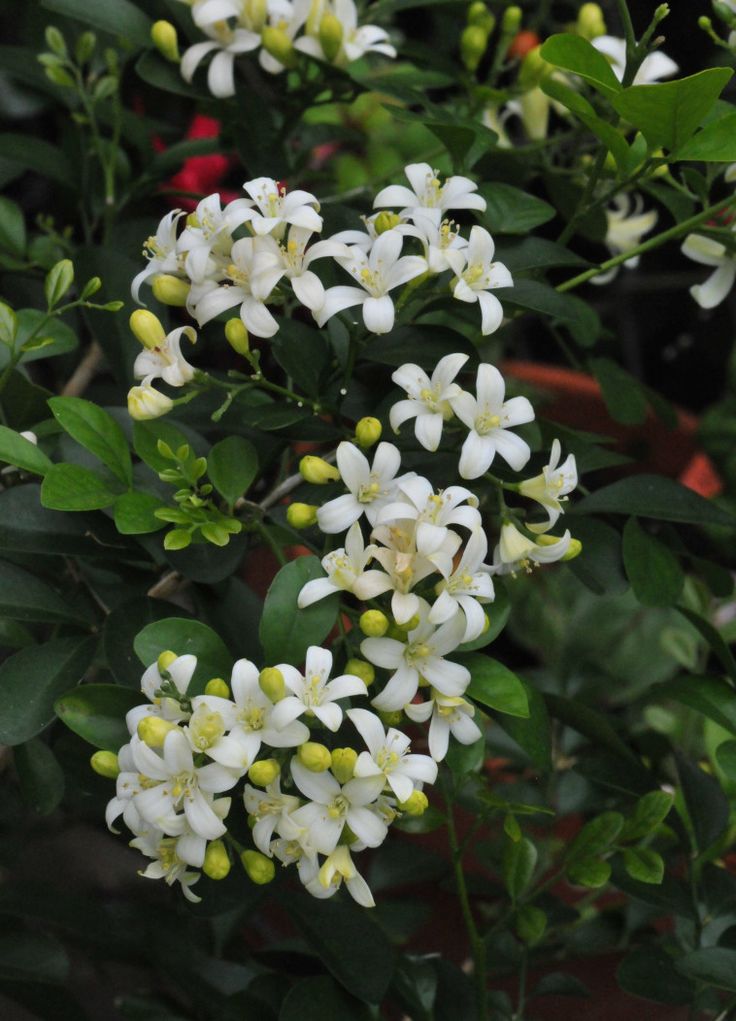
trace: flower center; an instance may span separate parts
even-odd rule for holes
[[[391,772],[398,764],[400,760],[400,755],[396,752],[384,747],[379,752],[375,760],[380,769],[386,773]]]
[[[234,283],[244,288],[249,288],[249,276],[248,272],[231,263],[227,267],[225,275]]]
[[[434,208],[440,206],[442,197],[443,187],[439,178],[437,169],[427,174],[423,197],[423,205],[430,208]]]
[[[500,427],[501,421],[500,416],[496,414],[491,414],[486,411],[479,415],[475,421],[475,429],[478,434],[483,436]]]
[[[421,401],[433,412],[437,412],[441,411],[439,398],[440,392],[440,385],[437,384],[431,388],[423,388],[420,392],[419,396]]]
[[[339,793],[330,804],[327,809],[328,816],[332,819],[339,819],[345,816],[349,808],[349,803],[346,797]]]
[[[245,729],[252,731],[257,731],[263,728],[265,720],[265,709],[257,706],[250,705],[238,714],[238,719]]]
[[[431,656],[433,651],[431,646],[424,642],[418,642],[407,646],[405,654],[405,660],[411,666],[415,666],[418,661],[424,660]]]
[[[381,495],[381,486],[371,475],[371,481],[360,485],[357,498],[360,503],[371,503]]]
[[[481,263],[475,263],[468,266],[462,275],[462,279],[471,287],[481,281],[484,276],[486,271],[484,265]]]

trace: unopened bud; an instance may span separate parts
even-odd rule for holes
[[[523,60],[519,73],[519,83],[522,89],[529,90],[537,86],[542,79],[553,70],[552,65],[545,61],[541,55],[541,45],[537,45],[528,51]]]
[[[268,12],[268,7],[267,0],[245,0],[244,4],[245,12],[252,27],[253,31],[259,32],[265,23]]]
[[[496,17],[487,7],[483,0],[475,0],[475,2],[471,3],[467,13],[467,23],[484,29],[487,35],[490,35],[494,30],[496,22]]]
[[[130,327],[137,340],[147,349],[155,349],[164,343],[166,335],[160,320],[151,312],[143,309],[137,309],[131,314],[129,322]]]
[[[261,40],[263,47],[269,54],[286,67],[294,67],[296,63],[296,55],[291,38],[285,30],[274,26],[264,26],[261,33]]]
[[[569,561],[576,558],[582,551],[582,545],[581,541],[575,538],[572,538],[567,551],[562,558],[563,561]]]
[[[301,529],[313,526],[317,521],[317,506],[298,502],[294,502],[288,506],[286,515],[287,521],[293,528]]]
[[[607,28],[603,12],[598,3],[584,3],[578,13],[576,28],[578,34],[589,41],[606,34]]]
[[[731,9],[729,5],[721,0],[713,0],[712,6],[715,14],[729,27],[736,27],[736,13]],[[707,28],[712,27],[711,19],[706,17],[700,17],[699,23],[706,21],[708,22]],[[707,27],[701,24],[702,29]]]
[[[506,8],[502,17],[501,27],[503,35],[513,35],[519,30],[523,16],[521,8],[516,5],[512,5]]]
[[[275,758],[270,758],[257,761],[251,765],[248,771],[248,776],[251,782],[257,786],[261,787],[265,787],[272,783],[279,775],[281,770],[280,764]]]
[[[273,880],[275,876],[275,865],[272,859],[255,850],[244,850],[240,856],[242,864],[247,874],[251,881],[258,885],[263,885],[267,884]]]
[[[486,51],[488,40],[488,34],[482,26],[470,24],[465,27],[461,35],[460,44],[460,51],[464,66],[471,73],[475,73]]]
[[[159,274],[154,279],[152,285],[152,291],[155,298],[163,304],[173,307],[185,307],[191,287],[189,282],[169,274]]]
[[[230,345],[238,354],[246,355],[250,352],[248,331],[240,318],[231,318],[225,325],[225,336],[227,341]]]
[[[156,663],[158,669],[161,674],[167,671],[170,665],[178,658],[177,653],[170,650],[166,650],[159,654]]]
[[[353,778],[355,765],[358,757],[357,752],[351,748],[338,748],[331,751],[331,771],[340,784],[344,784]]]
[[[340,20],[333,13],[326,13],[322,18],[319,27],[319,41],[326,59],[331,62],[334,61],[340,51],[343,37],[343,26]]]
[[[315,484],[326,484],[331,481],[335,481],[340,479],[340,474],[338,469],[319,456],[307,455],[301,459],[299,466],[299,470],[303,477],[306,481]]]
[[[386,727],[396,727],[401,723],[403,716],[402,710],[396,710],[394,711],[379,711],[379,717]]]
[[[366,449],[377,443],[381,436],[382,432],[382,426],[379,420],[373,417],[365,417],[360,419],[356,425],[355,436],[360,447]]]
[[[205,686],[203,694],[228,699],[230,698],[230,689],[228,685],[223,679],[218,677],[210,679]]]
[[[396,227],[401,221],[400,215],[388,210],[384,210],[377,214],[373,222],[374,229],[376,234],[380,235]]]
[[[137,726],[137,735],[147,746],[153,749],[158,749],[163,747],[167,735],[173,730],[177,729],[174,723],[157,716],[150,715],[140,720]]]
[[[205,854],[202,870],[208,877],[214,880],[221,880],[227,877],[231,868],[231,862],[226,848],[222,840],[216,840],[208,843]]]
[[[259,675],[259,685],[263,693],[268,697],[271,702],[276,703],[285,697],[286,689],[284,678],[280,670],[274,667],[269,667],[262,669]]]
[[[388,618],[382,611],[374,610],[368,610],[363,613],[359,619],[359,626],[365,635],[371,637],[381,637],[385,634],[389,627],[389,622]]]
[[[151,26],[151,39],[156,47],[166,60],[175,63],[180,61],[177,32],[173,24],[165,20],[158,20]]]
[[[356,676],[362,680],[368,688],[375,680],[375,670],[371,663],[364,660],[356,658],[351,658],[346,662],[344,673],[350,675]]]
[[[297,756],[300,762],[309,770],[316,773],[324,772],[330,768],[332,762],[330,750],[322,743],[307,741],[298,748]]]
[[[415,790],[405,802],[399,802],[399,809],[409,815],[415,817],[422,816],[427,809],[429,804],[427,796],[421,791]]]
[[[99,775],[109,779],[116,779],[120,772],[117,754],[110,751],[101,750],[94,753],[90,759],[90,764],[93,770]]]

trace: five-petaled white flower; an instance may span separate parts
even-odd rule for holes
[[[460,486],[451,486],[436,492],[428,479],[418,475],[403,479],[396,485],[402,502],[387,504],[381,511],[378,518],[379,525],[394,521],[411,520],[416,522],[415,544],[418,551],[428,557],[438,552],[447,541],[449,526],[459,525],[473,531],[481,526],[481,518],[478,508],[478,499],[470,490]],[[448,574],[438,563],[438,569],[443,573]],[[457,548],[450,550],[453,557]]]
[[[477,192],[477,184],[468,178],[461,176],[451,176],[443,183],[434,169],[427,162],[407,165],[404,171],[412,189],[402,185],[391,185],[381,190],[375,198],[373,204],[374,208],[400,206],[413,213],[416,210],[438,210],[443,213],[449,210],[463,209],[486,210],[486,201]]]
[[[503,317],[503,309],[500,301],[490,293],[490,289],[509,287],[513,286],[513,278],[504,264],[493,261],[495,246],[491,236],[487,230],[476,225],[472,227],[467,248],[464,252],[468,263],[454,284],[453,295],[456,299],[469,303],[478,302],[481,309],[481,331],[484,336],[493,333],[501,324]]]
[[[494,589],[488,566],[482,564],[488,552],[488,540],[483,530],[479,528],[472,533],[460,560],[451,576],[439,582],[437,586],[438,597],[431,608],[428,619],[433,623],[439,624],[451,619],[458,613],[464,615],[466,626],[462,642],[471,641],[480,636],[486,625],[485,614],[480,603],[494,600]]]
[[[330,772],[316,773],[309,771],[296,757],[291,759],[291,772],[296,786],[309,801],[290,815],[292,821],[308,829],[311,842],[319,853],[329,854],[336,848],[346,822],[357,838],[369,847],[378,847],[386,837],[387,826],[368,806],[376,800],[384,786],[384,776],[351,779],[343,787]]]
[[[512,522],[505,522],[501,527],[500,540],[494,551],[491,573],[515,575],[520,570],[530,573],[534,566],[544,563],[551,563],[562,559],[568,551],[572,540],[568,529],[561,538],[542,536],[536,542],[523,534]],[[547,537],[547,543],[542,542]]]
[[[376,52],[391,58],[396,57],[396,50],[389,42],[389,37],[386,31],[374,25],[358,25],[357,9],[353,0],[332,0],[331,4],[324,2],[320,5],[320,19],[314,19],[317,27],[326,13],[331,13],[339,20],[342,30],[342,37],[339,48],[332,62],[339,66],[358,60],[368,52]],[[307,23],[307,33],[295,41],[295,48],[319,59],[327,60],[317,32],[310,31],[312,18],[311,13]]]
[[[395,496],[397,481],[395,477],[401,465],[401,457],[397,448],[389,443],[381,442],[376,449],[372,467],[362,452],[353,444],[343,440],[337,448],[336,461],[342,480],[350,492],[326,503],[317,512],[318,525],[323,532],[333,534],[345,531],[365,513],[370,523],[375,524],[382,507]]]
[[[714,271],[704,283],[695,285],[690,288],[690,294],[699,306],[704,309],[714,308],[724,300],[732,289],[736,275],[736,253],[714,239],[699,234],[690,234],[684,240],[681,249],[684,255],[696,262],[707,266],[714,267]]]
[[[348,530],[345,540],[345,546],[326,555],[322,560],[322,567],[327,573],[327,577],[314,579],[306,583],[301,590],[298,597],[298,607],[303,609],[317,601],[339,591],[353,592],[356,582],[363,577],[366,565],[373,557],[376,547],[373,543],[365,547],[360,524],[356,521]]]
[[[636,85],[649,84],[670,77],[678,72],[678,65],[669,57],[657,49],[644,58],[631,84]],[[605,35],[596,37],[592,41],[592,45],[607,58],[617,79],[622,82],[627,63],[626,41],[622,38]]]
[[[431,757],[438,763],[446,757],[451,733],[460,744],[469,745],[476,741],[482,736],[482,732],[473,719],[475,707],[460,696],[449,697],[432,688],[432,698],[422,703],[413,703],[405,706],[404,710],[407,716],[414,721],[422,723],[431,717],[428,740]]]
[[[299,227],[311,232],[320,232],[323,222],[317,211],[320,207],[317,198],[312,194],[302,190],[288,191],[274,179],[263,177],[244,182],[243,187],[250,197],[248,204],[251,210],[245,216],[256,236],[271,234],[278,238],[283,235],[287,225]]]
[[[236,305],[240,305],[240,317],[248,330],[258,337],[271,337],[278,331],[278,324],[264,303],[270,295],[272,288],[268,277],[259,278],[257,271],[257,258],[263,238],[241,238],[234,243],[229,255],[230,261],[224,272],[227,283],[220,287],[213,281],[209,287],[205,288],[191,310],[201,327],[223,312]]]
[[[436,451],[441,438],[443,423],[454,415],[449,399],[459,395],[461,391],[460,385],[453,381],[470,356],[459,353],[445,355],[437,364],[430,378],[420,366],[413,363],[407,363],[399,367],[392,375],[392,380],[406,391],[408,399],[399,401],[390,408],[389,419],[391,427],[397,434],[401,425],[411,418],[415,418],[414,432],[418,441],[426,450]]]
[[[547,511],[548,521],[543,526],[535,525],[528,526],[534,531],[546,531],[554,525],[563,511],[561,502],[567,499],[568,494],[576,488],[578,479],[575,456],[571,454],[560,465],[561,447],[559,440],[555,439],[552,445],[549,463],[545,466],[540,474],[519,484],[518,490],[521,495],[539,502]]]
[[[313,312],[318,311],[324,302],[325,290],[319,278],[309,267],[312,261],[321,258],[343,256],[348,252],[347,246],[329,239],[316,242],[307,249],[307,245],[313,233],[312,229],[291,225],[286,243],[267,237],[272,244],[257,253],[254,272],[260,292],[269,294],[284,275],[288,278],[298,301]]]
[[[263,853],[271,857],[271,842],[274,832],[280,833],[287,839],[293,839],[293,832],[296,828],[290,821],[290,813],[299,807],[300,799],[293,795],[282,793],[280,776],[273,781],[263,791],[246,783],[244,791],[244,803],[247,813],[255,819],[252,834],[255,845]]]
[[[307,890],[318,899],[325,899],[335,894],[344,880],[346,888],[353,899],[363,907],[375,907],[375,902],[369,887],[364,879],[358,872],[352,860],[349,848],[345,845],[340,845],[329,854],[314,876],[307,877],[304,873],[301,878]]]
[[[187,218],[187,225],[177,241],[177,251],[183,259],[186,273],[193,283],[201,283],[218,268],[218,261],[228,260],[232,241],[232,232],[244,223],[249,211],[249,202],[244,199],[237,199],[222,208],[220,195],[216,193],[206,197],[199,202],[194,213]]]
[[[437,765],[429,756],[409,753],[410,739],[405,733],[390,727],[386,733],[380,720],[375,714],[363,709],[351,709],[346,713],[367,745],[368,751],[360,753],[355,765],[355,777],[382,776],[400,803],[408,801],[417,784],[434,783],[437,777]]]
[[[278,664],[277,669],[282,673],[286,686],[293,693],[281,699],[273,710],[272,719],[275,726],[281,729],[304,714],[315,717],[328,729],[334,732],[338,730],[342,722],[343,712],[337,701],[352,696],[365,695],[367,691],[364,681],[354,675],[344,674],[329,681],[333,660],[332,652],[319,646],[310,646],[307,651],[303,676],[295,667],[284,663]]]
[[[131,293],[134,301],[140,302],[139,293],[141,284],[152,276],[159,274],[167,274],[178,275],[181,269],[181,261],[177,252],[177,227],[180,219],[185,215],[183,211],[175,209],[164,216],[158,225],[155,235],[151,236],[144,242],[143,253],[148,260],[148,265],[134,277],[131,286]]]

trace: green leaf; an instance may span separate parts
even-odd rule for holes
[[[483,765],[486,749],[485,738],[482,736],[470,744],[462,744],[456,740],[451,741],[445,761],[454,777],[460,779],[471,773],[478,773]]]
[[[229,506],[233,506],[238,498],[247,492],[258,471],[258,457],[255,447],[247,439],[232,435],[213,445],[207,458],[207,470],[210,480]]]
[[[727,740],[717,746],[716,753],[716,759],[719,766],[730,780],[736,780],[736,740]]]
[[[683,606],[677,606],[678,612],[684,616],[696,629],[709,645],[712,651],[719,660],[724,669],[735,682],[736,680],[736,661],[729,647],[713,625],[699,614]]]
[[[281,1006],[278,1021],[352,1021],[370,1021],[373,1015],[364,1004],[348,994],[328,976],[322,975],[298,981],[288,992]]]
[[[644,847],[633,847],[624,849],[623,856],[624,866],[629,876],[637,881],[654,885],[658,885],[662,882],[664,874],[664,862],[661,855],[653,849]]]
[[[145,703],[145,698],[140,692],[127,687],[109,684],[82,684],[57,699],[54,707],[56,714],[68,728],[96,748],[117,753],[124,744],[128,743],[130,736],[125,721],[125,715],[130,709]]]
[[[694,676],[677,678],[654,687],[649,694],[651,700],[673,699],[701,713],[732,733],[736,735],[736,693],[731,685],[718,678],[698,675]]]
[[[471,673],[471,680],[466,693],[482,705],[513,716],[526,718],[530,715],[529,704],[525,687],[520,678],[500,662],[479,653],[473,653],[458,658]]]
[[[61,149],[29,134],[1,133],[0,138],[0,150],[3,160],[16,165],[24,171],[31,171],[44,178],[48,178],[76,192],[78,178],[67,157]]]
[[[506,306],[532,311],[550,318],[563,324],[569,329],[577,343],[582,346],[588,346],[594,343],[600,332],[600,323],[594,309],[583,300],[573,295],[560,293],[549,285],[540,281],[527,279],[518,279],[513,287],[497,288],[494,293]]]
[[[729,818],[729,803],[718,782],[713,776],[705,772],[697,765],[689,761],[677,752],[675,752],[678,774],[696,848],[700,851],[704,851],[720,838],[728,826]]]
[[[545,692],[544,699],[551,715],[587,738],[595,745],[608,749],[614,754],[638,765],[638,761],[631,751],[618,735],[605,716],[578,700],[570,699]]]
[[[63,796],[65,784],[64,773],[55,756],[47,744],[39,739],[35,738],[16,747],[14,754],[14,763],[18,776],[22,793],[25,800],[39,815],[47,815],[57,807]]]
[[[109,33],[115,37],[123,37],[138,47],[151,47],[150,32],[152,24],[149,18],[131,0],[97,0],[93,3],[89,3],[85,0],[42,0],[42,6],[46,9],[93,26]]]
[[[609,811],[603,813],[586,823],[571,843],[567,851],[566,860],[570,862],[595,856],[609,849],[621,832],[624,825],[624,817],[620,812]]]
[[[19,206],[11,200],[5,197],[0,197],[0,248],[14,256],[20,259],[24,256],[27,242],[24,216]]]
[[[648,403],[637,380],[612,360],[607,358],[591,358],[589,362],[590,369],[600,384],[602,395],[609,413],[615,421],[628,425],[640,424],[646,419]]]
[[[132,485],[132,465],[128,444],[122,429],[110,414],[98,405],[79,397],[54,397],[47,401],[54,416],[65,431],[109,468],[118,479],[128,486]]]
[[[166,523],[155,516],[154,512],[163,506],[161,499],[145,492],[131,490],[117,498],[114,505],[114,516],[115,526],[121,534],[143,534],[155,532],[165,527]]]
[[[623,534],[623,554],[625,570],[635,595],[643,606],[661,607],[674,605],[679,596],[685,580],[684,573],[676,557],[667,546],[644,530],[639,524],[636,518],[632,517],[626,523]]]
[[[118,495],[100,475],[79,465],[62,463],[53,465],[46,473],[41,489],[41,502],[44,507],[55,510],[78,511],[101,509],[114,503]]]
[[[62,259],[52,267],[45,278],[44,289],[48,310],[52,309],[60,302],[71,286],[74,280],[74,266],[70,259]]]
[[[24,349],[20,364],[60,355],[75,350],[78,346],[78,338],[75,332],[59,318],[55,317],[43,324],[46,314],[36,309],[21,309],[17,314],[16,348]],[[8,364],[9,352],[3,345],[0,349],[0,368]],[[37,328],[41,330],[29,341],[29,337]],[[35,346],[39,341],[44,341],[42,346]]]
[[[637,801],[633,814],[625,823],[621,835],[622,840],[632,840],[641,839],[648,836],[656,830],[668,815],[674,801],[673,795],[667,791],[655,790],[647,793]]]
[[[540,54],[547,62],[572,72],[585,79],[590,85],[607,98],[611,99],[621,92],[621,86],[606,58],[588,41],[577,35],[562,33],[550,36],[543,45]]]
[[[135,70],[141,80],[159,90],[192,99],[205,98],[205,93],[194,85],[188,84],[182,77],[178,67],[167,61],[155,51],[150,51],[142,53],[135,65]]]
[[[545,701],[541,694],[532,686],[522,681],[527,698],[529,712],[528,719],[504,714],[498,718],[499,725],[523,750],[529,757],[536,768],[545,771],[551,770],[551,733],[550,722]]]
[[[589,857],[574,862],[567,868],[567,877],[571,883],[591,889],[597,889],[607,885],[611,875],[611,865],[601,858]]]
[[[528,887],[533,876],[537,861],[538,855],[535,845],[527,838],[516,841],[510,840],[505,843],[502,863],[504,883],[512,901],[516,902]]]
[[[597,115],[592,105],[578,92],[552,77],[541,80],[540,87],[543,92],[575,114],[580,121],[600,140],[613,155],[619,170],[622,174],[627,171],[631,154],[625,139],[617,128]]]
[[[642,132],[651,148],[663,147],[674,153],[689,139],[704,120],[734,72],[727,68],[710,68],[688,77],[671,82],[631,86],[612,98],[613,106],[620,115]]]
[[[40,733],[54,718],[53,705],[56,698],[80,680],[90,665],[97,645],[96,638],[55,638],[40,646],[33,646],[23,649],[6,659],[0,666],[0,741],[13,746],[24,742]]]
[[[85,626],[87,622],[86,618],[48,584],[28,571],[4,560],[0,560],[0,614],[15,620],[37,622],[70,623]]]
[[[283,662],[297,666],[303,662],[308,647],[322,642],[334,625],[337,617],[339,602],[337,594],[321,600],[304,609],[297,608],[297,598],[304,585],[312,579],[324,577],[324,572],[318,559],[314,555],[298,558],[280,569],[267,593],[261,619],[259,633],[266,663],[270,665]]]
[[[20,931],[7,931],[0,934],[0,981],[7,982],[45,983],[64,983],[69,973],[69,962],[65,951],[61,944],[51,937],[43,934]]]
[[[659,1003],[678,1005],[684,1005],[692,1002],[695,992],[694,986],[679,972],[679,963],[662,947],[655,943],[633,949],[621,963],[617,972],[617,980],[622,989],[636,996]]]
[[[135,653],[134,646],[135,636],[152,622],[163,619],[175,613],[181,613],[181,608],[160,599],[142,598],[137,596],[116,606],[106,618],[102,635],[104,655],[109,669],[117,683],[139,689],[143,672],[140,660]]]
[[[138,457],[149,467],[157,473],[171,467],[172,461],[162,456],[158,449],[158,441],[162,440],[174,450],[187,443],[199,456],[206,453],[206,443],[201,437],[187,428],[162,418],[156,420],[133,422],[133,446]]]
[[[554,218],[555,210],[551,205],[511,185],[499,182],[494,182],[480,186],[479,193],[486,201],[486,210],[481,215],[482,222],[494,234],[524,234],[536,227]]]
[[[558,243],[547,239],[535,237],[526,237],[496,246],[496,259],[506,265],[510,271],[515,272],[562,266],[586,268],[590,264],[584,259]]]
[[[13,309],[5,303],[0,302],[0,343],[10,347],[14,346],[15,339],[17,332],[17,316]]]
[[[182,618],[169,618],[148,624],[136,637],[134,643],[135,652],[146,667],[155,662],[161,652],[171,650],[179,655],[192,654],[197,657],[197,665],[189,690],[190,694],[200,694],[208,680],[218,676],[228,681],[232,672],[233,658],[222,640],[214,631],[199,621]]]
[[[568,568],[584,585],[597,595],[620,595],[628,590],[628,582],[624,573],[621,536],[617,529],[597,518],[577,517],[571,527],[574,534],[582,543],[582,554],[569,563]]]
[[[690,952],[677,960],[675,965],[678,972],[695,981],[736,993],[736,950],[724,947],[709,947]]]
[[[17,432],[4,426],[0,426],[0,459],[23,470],[43,476],[52,465],[51,459],[35,444]]]
[[[736,111],[707,124],[674,153],[670,156],[670,160],[681,160],[711,162],[731,162],[736,160]]]
[[[326,339],[319,331],[295,320],[284,319],[280,325],[278,334],[271,340],[270,347],[276,360],[289,376],[293,377],[301,390],[314,397],[319,398],[321,386],[321,377],[328,364],[330,352]]]
[[[673,480],[660,476],[645,474],[638,474],[620,480],[602,488],[575,504],[569,511],[578,514],[618,513],[675,522],[717,526],[734,528],[736,518],[730,513]]]

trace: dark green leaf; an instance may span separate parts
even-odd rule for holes
[[[192,99],[203,97],[203,92],[193,85],[188,84],[183,78],[177,66],[167,61],[155,51],[149,51],[141,54],[135,66],[135,71],[143,81],[159,90]]]
[[[595,857],[586,857],[575,861],[567,869],[567,877],[571,883],[591,889],[599,889],[607,884],[611,875],[611,866],[608,861]]]
[[[515,272],[562,266],[583,268],[589,265],[586,260],[556,242],[536,237],[526,237],[497,246],[495,258],[506,266],[510,271]]]
[[[619,812],[609,811],[603,813],[586,823],[574,839],[567,850],[566,859],[570,862],[594,856],[608,850],[620,834],[624,824],[624,817]]]
[[[717,763],[730,780],[736,780],[736,740],[728,740],[718,745],[716,752],[716,757]]]
[[[22,258],[26,249],[26,231],[23,213],[17,204],[8,198],[0,197],[0,248],[18,258]]]
[[[370,1021],[373,1015],[365,1005],[351,996],[328,976],[323,975],[301,980],[291,988],[283,1002],[279,1015],[279,1021],[349,1021]]]
[[[733,515],[673,480],[660,476],[644,474],[638,474],[617,481],[598,490],[574,505],[570,512],[585,514],[617,513],[647,517],[668,521],[727,527],[733,528],[736,520]]]
[[[132,465],[127,441],[121,427],[105,410],[92,402],[76,397],[53,397],[48,402],[54,416],[63,429],[104,464],[126,485],[132,485]]]
[[[426,369],[432,370],[439,359],[447,353],[448,349],[469,355],[469,365],[477,364],[478,358],[477,352],[464,336],[450,329],[429,324],[415,326],[407,326],[397,327],[388,334],[377,336],[361,351],[361,358],[397,368],[409,359]]]
[[[588,361],[591,370],[601,386],[602,395],[609,413],[614,420],[628,425],[639,424],[645,420],[647,413],[647,401],[636,379],[609,358],[593,358]]]
[[[617,530],[605,522],[595,518],[580,517],[575,520],[572,529],[574,536],[582,542],[582,553],[568,564],[569,570],[593,592],[598,595],[619,595],[628,590],[628,583],[624,573],[621,544],[621,536]]]
[[[324,337],[319,331],[295,320],[283,319],[280,325],[278,334],[271,340],[271,349],[276,360],[288,375],[293,377],[299,389],[314,397],[319,397],[321,376],[329,360],[329,348]]]
[[[699,614],[683,606],[677,606],[678,611],[693,625],[708,644],[720,662],[724,669],[735,682],[736,680],[736,661],[729,647],[714,626]]]
[[[688,953],[679,959],[676,963],[677,971],[694,981],[730,991],[736,993],[736,950],[723,947],[708,947]]]
[[[233,663],[233,659],[224,643],[214,631],[199,621],[182,618],[169,618],[148,624],[135,638],[134,647],[139,658],[146,667],[155,662],[162,651],[172,650],[178,655],[191,654],[197,656],[198,662],[189,691],[190,695],[200,693],[207,681],[217,676],[229,681]]]
[[[46,401],[50,395],[49,391],[33,383],[20,371],[14,370],[8,379],[0,401],[7,425],[15,430],[26,430],[47,417],[47,408]],[[0,347],[0,355],[4,349]]]
[[[308,646],[321,643],[334,625],[337,616],[339,601],[337,595],[327,597],[302,610],[297,608],[297,598],[302,588],[308,581],[325,576],[319,560],[313,556],[299,558],[281,568],[268,590],[264,605],[259,632],[266,662],[270,665],[282,662],[298,665],[303,663]]]
[[[640,526],[635,517],[628,520],[624,529],[622,546],[625,569],[635,595],[641,604],[647,606],[672,606],[679,596],[685,580],[683,571],[676,557],[664,543],[648,533]]]
[[[116,527],[121,534],[143,534],[155,532],[165,527],[166,523],[155,516],[154,512],[163,506],[161,499],[144,492],[132,490],[117,498],[114,505],[114,519]]]
[[[623,854],[624,866],[628,874],[634,879],[640,882],[659,885],[662,881],[664,874],[664,862],[660,854],[651,848],[641,847],[631,847],[624,850]]]
[[[692,137],[672,155],[672,159],[681,160],[711,162],[731,162],[736,160],[736,111],[705,125],[702,130]]]
[[[117,606],[106,618],[103,633],[103,648],[108,667],[119,684],[140,688],[142,673],[141,663],[134,650],[134,639],[138,632],[143,630],[145,626],[157,620],[165,619],[175,613],[181,614],[181,608],[165,601],[143,597],[136,597]]]
[[[729,819],[729,803],[716,779],[676,752],[677,767],[688,816],[692,827],[695,844],[698,850],[703,851],[716,841],[726,829]]]
[[[590,990],[578,979],[574,976],[558,972],[554,972],[543,976],[530,991],[530,998],[548,995],[582,997],[587,997],[591,995]]]
[[[518,188],[499,182],[493,182],[480,186],[479,193],[486,201],[486,210],[481,216],[484,224],[492,234],[524,234],[536,227],[551,220],[555,214],[554,207]]]
[[[28,571],[4,560],[0,560],[0,614],[15,620],[37,622],[70,623],[85,626],[87,622],[86,618],[48,584]]]
[[[66,979],[70,968],[66,953],[60,943],[49,936],[39,933],[30,933],[15,930],[0,933],[0,980],[11,982],[48,983],[63,983]]]
[[[541,80],[540,87],[550,97],[570,110],[605,146],[614,157],[620,173],[627,173],[630,157],[630,150],[622,133],[610,123],[599,117],[590,103],[578,92],[552,77]]]
[[[47,455],[36,445],[16,431],[0,425],[0,459],[26,471],[43,476],[52,464]]]
[[[582,346],[591,346],[600,332],[600,323],[594,309],[588,304],[574,295],[560,293],[549,285],[540,281],[527,279],[518,279],[513,287],[499,288],[493,293],[505,304],[512,307],[535,312],[541,315],[549,316],[553,321],[562,323],[572,332],[576,342]]]
[[[537,861],[538,854],[535,845],[526,838],[516,841],[510,840],[505,843],[503,858],[503,875],[506,888],[510,896],[514,902],[522,895],[529,885],[533,876]]]
[[[24,799],[37,812],[42,815],[47,815],[57,807],[64,793],[65,781],[63,770],[48,745],[39,739],[35,738],[15,748],[14,761]]]
[[[29,134],[18,134],[2,133],[0,137],[0,150],[3,159],[25,170],[32,171],[42,177],[51,179],[71,189],[76,190],[78,179],[67,157],[60,149],[41,139]]]
[[[621,86],[606,58],[591,43],[579,36],[567,33],[561,33],[552,36],[546,40],[540,52],[542,57],[549,63],[579,75],[583,78],[605,97],[612,100],[621,90]]]
[[[607,748],[616,755],[638,764],[638,761],[631,751],[618,735],[604,715],[578,701],[549,693],[545,693],[544,698],[548,709],[551,715],[587,738],[596,746]]]
[[[551,735],[549,718],[543,697],[533,686],[522,681],[527,697],[529,712],[528,718],[521,718],[504,714],[498,717],[498,723],[502,728],[523,750],[529,757],[536,768],[545,771],[551,770]]]
[[[651,692],[651,700],[672,699],[690,707],[736,735],[736,692],[732,686],[717,677],[699,676],[680,677],[656,686]]]
[[[69,691],[56,701],[54,708],[58,717],[74,732],[96,748],[117,753],[130,739],[124,716],[130,709],[145,703],[145,696],[127,687],[105,684],[84,684]]]
[[[118,495],[100,475],[79,465],[62,463],[53,465],[46,473],[41,489],[41,502],[44,507],[55,510],[74,511],[84,511],[104,508],[114,503]]]
[[[481,769],[485,756],[486,747],[484,736],[467,745],[451,740],[445,761],[454,776],[460,779],[472,772],[477,772]]]
[[[240,436],[230,436],[213,446],[207,458],[208,476],[215,487],[230,507],[249,489],[258,471],[258,456],[253,444]]]
[[[105,31],[116,37],[121,36],[139,47],[149,47],[151,43],[150,38],[151,22],[138,6],[128,0],[96,0],[91,4],[83,0],[42,0],[42,6],[49,10],[66,16]]]
[[[528,718],[530,714],[526,689],[520,678],[500,662],[479,653],[472,653],[459,658],[471,673],[471,681],[466,693],[482,705],[503,713],[518,717]]]
[[[622,989],[636,996],[659,1003],[680,1005],[692,1002],[695,992],[693,984],[683,977],[679,970],[679,963],[659,945],[648,945],[631,950],[619,967],[617,973],[617,979]]]

